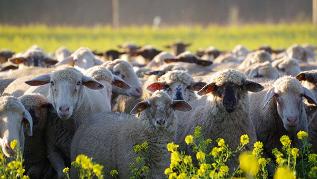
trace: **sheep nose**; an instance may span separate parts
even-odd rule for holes
[[[157,124],[162,125],[166,124],[165,123],[165,120],[161,119],[157,121]]]
[[[60,106],[59,109],[60,112],[63,113],[68,113],[70,108],[67,106]]]
[[[287,121],[290,123],[288,124],[295,125],[297,121],[297,118],[295,117],[289,117],[288,116]]]

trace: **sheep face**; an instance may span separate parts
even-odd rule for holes
[[[19,100],[13,97],[5,96],[0,98],[1,103],[0,112],[0,126],[1,144],[2,150],[5,155],[5,156],[9,157],[13,155],[14,151],[11,149],[10,144],[13,140],[17,140],[18,144],[19,145],[21,150],[23,151],[24,145],[24,129],[26,129],[28,135],[32,135],[32,131],[33,123],[31,115],[29,113],[24,107]]]
[[[290,60],[287,56],[286,59],[283,59],[276,61],[273,62],[273,66],[275,67],[284,74],[288,75],[295,76],[299,73],[301,72],[300,66],[299,65],[296,61],[295,59],[290,58]]]
[[[167,48],[171,49],[173,51],[174,55],[178,55],[186,51],[186,48],[190,46],[191,44],[189,43],[177,42],[175,43],[170,45],[164,46]]]
[[[55,65],[59,66],[57,65],[63,65],[67,64],[73,66],[78,69],[80,70],[89,68],[95,66],[95,57],[93,53],[87,48],[83,48],[83,47],[77,50],[70,56],[62,60]]]
[[[77,70],[73,68],[66,68],[66,69],[55,72],[51,74],[42,75],[26,82],[28,85],[35,86],[44,85],[49,83],[49,97],[58,115],[62,119],[66,119],[70,118],[74,110],[76,110],[80,105],[81,99],[84,94],[83,89],[85,87],[96,90],[103,88],[103,85],[98,82],[90,77],[85,76]]]
[[[272,67],[272,65],[268,62],[266,62],[262,64],[256,64],[252,66],[246,71],[246,75],[250,78],[262,78],[277,79],[279,76],[278,70],[277,69]]]
[[[303,112],[305,113],[303,106],[304,104],[302,100],[303,97],[307,99],[309,103],[317,104],[314,96],[311,91],[302,86],[299,81],[294,78],[290,77],[282,77],[275,81],[272,88],[267,92],[264,102],[265,105],[269,103],[272,99],[276,107],[277,113],[282,121],[284,128],[288,131],[296,131],[300,130],[300,124],[302,124],[304,119],[301,117]]]
[[[126,93],[130,96],[140,97],[142,94],[142,88],[141,83],[139,79],[133,69],[132,65],[125,61],[121,60],[115,60],[115,61],[105,64],[104,66],[108,69],[115,75],[119,77],[125,81],[131,88],[127,91],[123,93]]]
[[[169,126],[173,125],[175,117],[174,110],[184,111],[188,111],[191,110],[191,106],[187,103],[186,102],[181,100],[177,100],[173,101],[165,92],[159,91],[154,93],[152,97],[149,100],[140,102],[132,109],[131,113],[134,114],[144,111],[142,115],[149,120],[150,125],[158,129],[164,128],[168,128]]]

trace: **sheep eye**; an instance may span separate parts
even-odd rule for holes
[[[81,85],[81,83],[79,80],[76,85],[79,85],[77,86]]]
[[[51,86],[54,86],[56,84],[52,81],[50,82]]]
[[[113,73],[118,76],[120,75],[120,72],[118,71],[114,71]]]

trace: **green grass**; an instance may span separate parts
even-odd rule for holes
[[[105,26],[89,27],[49,27],[40,25],[28,26],[20,26],[22,27],[0,25],[0,48],[8,48],[17,51],[23,51],[35,43],[48,51],[52,51],[62,45],[67,47],[73,50],[81,46],[86,46],[92,49],[104,50],[110,48],[116,48],[117,45],[127,41],[142,44],[151,44],[160,48],[169,43],[178,40],[182,40],[193,43],[190,50],[195,50],[199,48],[204,48],[212,45],[220,49],[231,49],[238,44],[242,44],[249,48],[255,48],[264,44],[268,44],[276,48],[287,47],[295,43],[309,43],[317,45],[317,26],[306,23],[301,24],[262,24],[235,26],[210,26],[206,27],[196,26],[188,26],[166,27],[158,30],[154,30],[150,27],[137,26],[115,29]]]

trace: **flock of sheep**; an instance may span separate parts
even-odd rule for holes
[[[316,47],[309,45],[293,45],[286,49],[273,49],[267,45],[251,51],[239,44],[231,51],[222,51],[212,47],[192,53],[185,50],[190,44],[179,42],[166,46],[171,52],[159,50],[151,46],[139,46],[130,42],[119,46],[119,50],[109,50],[103,53],[82,47],[73,52],[61,47],[53,54],[46,53],[39,46],[32,46],[24,53],[15,53],[8,50],[0,51],[1,70],[0,75],[0,121],[1,147],[4,154],[8,157],[13,156],[13,151],[10,147],[10,142],[16,138],[23,153],[27,175],[33,178],[63,178],[62,170],[70,165],[77,155],[82,154],[92,157],[94,161],[104,166],[105,176],[113,169],[118,169],[120,178],[127,178],[130,174],[129,165],[137,155],[133,152],[133,146],[148,141],[150,160],[148,164],[150,167],[149,178],[165,178],[163,170],[169,166],[170,157],[165,145],[172,141],[180,145],[182,150],[190,152],[184,141],[186,135],[192,134],[196,126],[201,126],[203,137],[212,139],[223,138],[232,149],[239,145],[241,135],[248,134],[250,142],[246,149],[250,149],[256,140],[263,141],[266,156],[271,157],[271,150],[276,147],[281,147],[279,140],[282,135],[289,135],[296,145],[296,133],[301,130],[309,131],[309,139],[313,146],[313,150],[317,153],[317,85],[317,62],[315,58]],[[228,165],[232,168],[237,167],[237,162],[233,161]],[[77,175],[73,171],[72,176]]]

